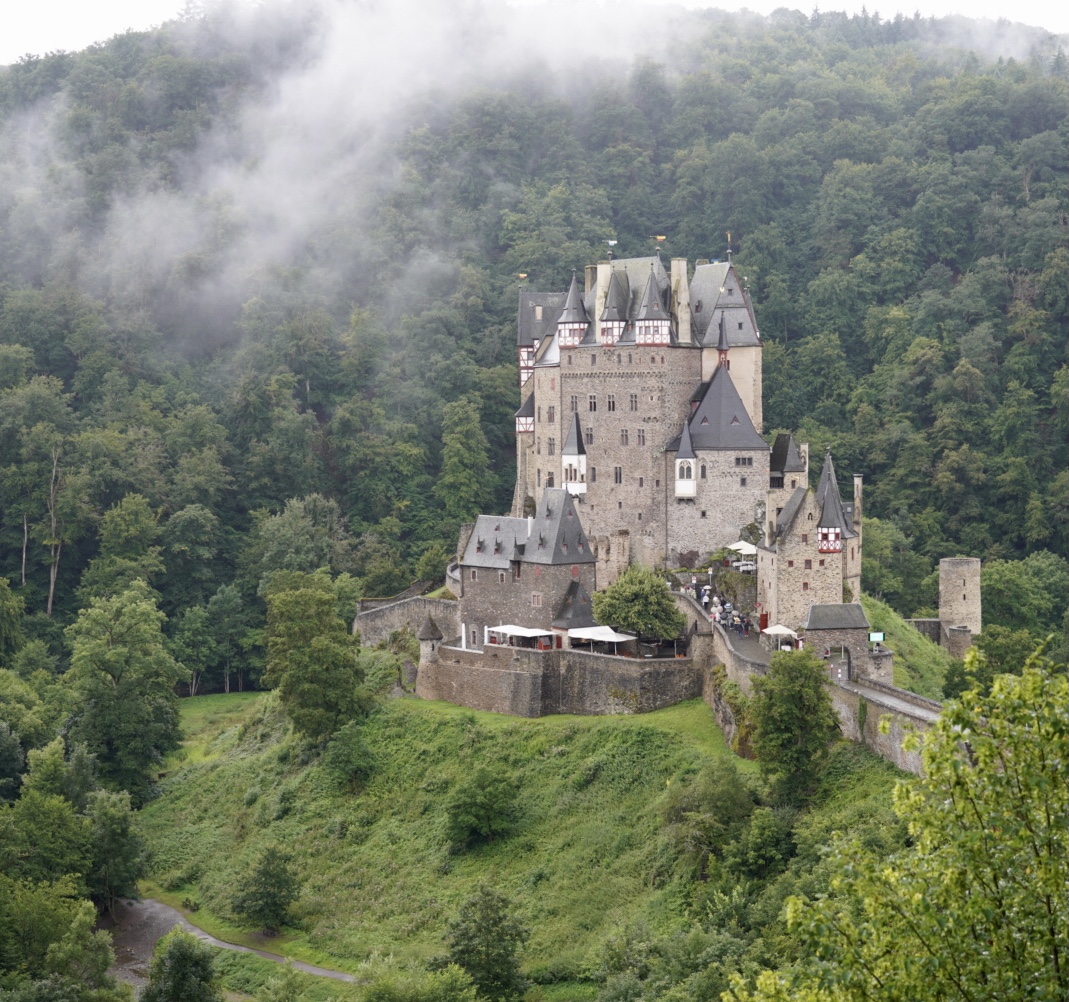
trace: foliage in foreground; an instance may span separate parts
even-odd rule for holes
[[[838,853],[834,897],[791,900],[788,909],[790,923],[814,960],[789,976],[763,975],[754,994],[739,988],[734,996],[742,1002],[779,1002],[788,998],[818,1002],[857,1002],[874,998],[894,1002],[933,999],[974,1002],[1014,999],[1059,1002],[1069,996],[1069,917],[1065,896],[1069,870],[1069,797],[1065,780],[1069,767],[1069,721],[1064,711],[1069,695],[1066,678],[1037,651],[1019,676],[997,676],[987,697],[974,690],[948,705],[929,733],[922,750],[926,777],[898,785],[894,809],[908,824],[913,846],[885,863],[855,844]]]
[[[465,971],[471,978],[480,997],[501,1002],[518,997],[528,985],[520,970],[520,951],[529,936],[529,931],[513,912],[511,903],[504,895],[482,883],[462,905],[456,919],[450,922],[446,936],[449,961]]]
[[[685,617],[679,612],[663,578],[655,571],[634,563],[624,571],[613,584],[595,594],[593,601],[594,616],[599,622],[644,637],[663,639],[677,637],[686,627]]]
[[[157,943],[148,983],[140,995],[141,1002],[222,1002],[223,997],[216,985],[212,950],[199,942],[193,935],[175,928]]]

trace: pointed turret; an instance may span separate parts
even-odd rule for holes
[[[661,300],[660,290],[652,264],[650,272],[635,319],[635,340],[638,345],[666,345],[670,343],[670,318]]]
[[[695,463],[696,457],[693,446],[689,423],[685,421],[683,425],[675,460],[675,497],[680,498],[694,498],[696,494]]]
[[[628,318],[629,291],[626,272],[614,270],[610,278],[605,298],[605,305],[600,318],[601,339],[603,344],[610,346],[616,344],[622,335]]]
[[[719,333],[717,346],[718,356],[718,367],[723,368],[729,368],[729,362],[728,358],[729,344],[727,336],[725,319],[723,310],[721,312],[719,322]]]
[[[827,449],[821,475],[817,490],[817,501],[822,506],[818,526],[818,551],[824,553],[841,552],[843,538],[851,538],[855,536],[850,520],[845,513],[838,487],[830,449]]]
[[[567,437],[561,452],[562,460],[562,479],[564,488],[572,495],[586,495],[586,465],[587,457],[578,413],[574,413],[572,418]]]
[[[575,272],[573,271],[571,284],[557,325],[558,341],[561,348],[578,346],[588,331],[590,320],[579,289]]]

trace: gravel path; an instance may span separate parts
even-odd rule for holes
[[[191,924],[179,911],[153,899],[143,899],[138,901],[122,900],[116,905],[116,919],[114,923],[104,922],[103,926],[111,930],[116,960],[112,971],[119,980],[141,988],[146,983],[154,949],[157,941],[175,926],[179,926],[213,947],[244,953],[251,953],[273,962],[290,966],[301,972],[346,982],[356,981],[352,975],[290,959],[267,951],[230,943],[218,939]]]

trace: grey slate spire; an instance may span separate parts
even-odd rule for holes
[[[558,324],[573,324],[578,323],[589,324],[589,318],[581,296],[579,292],[576,275],[573,270],[571,285],[567,294],[563,309],[558,319]]]
[[[689,424],[685,420],[679,442],[679,446],[675,456],[677,460],[696,458],[693,447]]]
[[[578,413],[573,413],[567,437],[561,451],[561,455],[586,455],[585,446],[583,440]]]
[[[840,528],[844,536],[853,535],[851,524],[844,511],[836,479],[830,448],[826,452],[817,492],[817,498],[821,505],[820,528]]]
[[[645,287],[638,313],[636,317],[636,321],[665,320],[670,319],[662,304],[660,294],[653,267],[651,264],[649,279]]]
[[[606,296],[605,306],[601,318],[601,322],[625,322],[628,318],[629,293],[627,285],[626,272],[613,271],[610,280]]]
[[[702,398],[689,419],[688,428],[694,450],[767,450],[768,445],[758,433],[742,401],[726,367],[720,366],[715,371]],[[682,436],[666,447],[669,451],[681,445]]]

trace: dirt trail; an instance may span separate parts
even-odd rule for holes
[[[354,982],[355,978],[349,974],[289,959],[267,951],[230,943],[218,939],[191,924],[179,911],[153,899],[143,899],[138,901],[122,900],[116,905],[116,919],[114,923],[101,923],[111,930],[116,960],[112,971],[119,980],[140,987],[146,983],[156,942],[175,926],[179,926],[211,946],[242,953],[251,953],[273,962],[290,966],[301,972],[346,982]]]

